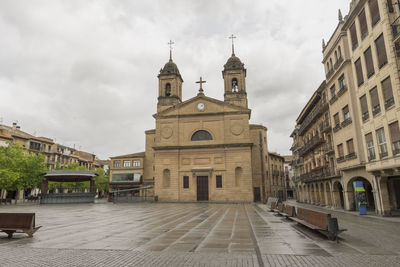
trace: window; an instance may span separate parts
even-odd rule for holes
[[[374,68],[372,56],[371,49],[370,47],[364,52],[364,56],[366,64],[367,77],[369,78],[370,77],[374,74],[375,71]]]
[[[41,144],[39,143],[30,141],[30,146],[28,147],[32,150],[36,150],[39,151],[40,149]]]
[[[133,160],[132,162],[132,166],[135,167],[139,167],[140,165],[140,160]]]
[[[167,83],[165,87],[165,95],[167,96],[171,96],[171,84],[169,83]]]
[[[385,104],[385,108],[386,110],[394,106],[394,99],[392,90],[392,86],[390,76],[381,82],[383,95],[384,97]]]
[[[338,80],[339,82],[340,90],[346,90],[346,84],[344,75],[342,75]]]
[[[340,125],[339,113],[337,113],[334,115],[334,119],[335,127],[339,125]]]
[[[362,114],[362,118],[363,122],[367,121],[369,118],[369,113],[367,101],[366,95],[362,95],[364,96],[360,97],[360,103]]]
[[[140,173],[113,173],[112,176],[112,181],[115,182],[122,182],[127,181],[139,183],[141,182],[141,177]]]
[[[375,44],[377,52],[378,60],[378,64],[379,68],[382,68],[387,62],[387,56],[385,46],[384,37],[382,33],[375,41]]]
[[[356,27],[355,23],[353,23],[350,28],[350,32],[352,44],[352,48],[353,50],[357,48],[358,47],[358,43]]]
[[[132,163],[128,160],[124,160],[123,163],[123,167],[130,167],[130,163]]]
[[[339,157],[339,158],[343,158],[344,157],[343,144],[339,144],[338,146],[337,144],[337,149]]]
[[[236,187],[240,186],[240,184],[242,176],[243,171],[241,167],[236,167],[235,170],[235,185]]]
[[[232,81],[232,92],[238,92],[238,82],[237,78],[233,78]]]
[[[187,189],[188,187],[189,189],[189,176],[183,176],[183,188]]]
[[[380,19],[379,8],[378,4],[378,0],[369,0],[369,6],[371,18],[372,21],[371,22],[373,27]]]
[[[213,140],[211,134],[208,132],[204,130],[200,130],[196,132],[192,135],[191,140],[192,141],[198,141],[209,140]]]
[[[164,169],[163,174],[163,187],[168,188],[166,187],[170,187],[170,170],[168,169]]]
[[[370,161],[375,159],[376,157],[374,147],[372,133],[368,133],[365,137],[367,149],[368,159]]]
[[[354,150],[354,144],[353,139],[351,139],[346,142],[347,143],[347,147],[348,155],[354,155],[355,151]]]
[[[356,62],[355,61],[355,66],[356,70],[357,80],[358,86],[362,85],[364,82],[363,78],[363,74],[361,62],[361,58],[358,58]]]
[[[217,175],[216,178],[216,188],[222,188],[222,176],[221,175]]]
[[[114,166],[116,168],[122,167],[121,166],[121,161],[119,160],[115,160],[114,163],[113,167]]]
[[[335,85],[333,85],[330,90],[331,92],[331,99],[335,98],[336,96],[336,92]]]
[[[350,118],[349,108],[347,104],[342,110],[343,114],[344,121],[349,120]]]
[[[392,146],[393,155],[397,155],[400,154],[400,131],[398,121],[395,122],[390,124],[389,127],[391,140]]]
[[[380,156],[380,158],[382,158],[388,156],[388,153],[386,143],[385,133],[384,132],[384,128],[382,127],[376,131],[377,140],[378,144],[378,148]]]
[[[365,10],[363,8],[362,10],[358,16],[359,20],[361,36],[362,40],[363,39],[368,35],[368,28],[365,14]]]
[[[380,113],[381,109],[380,108],[379,96],[378,95],[377,87],[374,87],[374,88],[370,90],[371,103],[373,116],[374,116]]]
[[[391,13],[393,13],[394,12],[393,1],[391,0],[387,0],[388,11]]]

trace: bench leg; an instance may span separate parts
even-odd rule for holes
[[[15,234],[15,231],[11,230],[4,230],[4,231],[8,236],[9,239],[11,239],[13,235],[14,232]]]

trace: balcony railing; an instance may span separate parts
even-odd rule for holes
[[[316,147],[322,144],[322,143],[326,141],[322,138],[318,136],[313,136],[310,141],[306,143],[305,144],[299,151],[300,156],[302,156],[306,154],[310,151],[314,149]]]
[[[343,156],[341,156],[337,158],[337,162],[339,163],[345,161],[345,157]]]
[[[337,94],[338,96],[339,97],[347,91],[347,86],[345,85],[341,87]]]
[[[324,146],[324,150],[326,154],[334,153],[334,151],[333,144],[331,143],[326,143]]]
[[[368,111],[362,114],[362,118],[363,122],[366,122],[369,118],[369,112]]]
[[[386,110],[392,107],[393,105],[394,107],[394,99],[393,97],[391,98],[386,101],[385,102],[385,108]]]
[[[400,35],[400,16],[390,25],[392,26],[393,40],[395,41]]]
[[[372,112],[373,116],[374,116],[380,113],[381,111],[379,103],[378,105],[374,106]]]
[[[351,123],[352,123],[352,119],[350,117],[346,119],[341,123],[341,127],[343,128]]]
[[[333,67],[332,69],[329,70],[326,75],[326,79],[328,79],[333,75],[334,71]]]
[[[329,101],[330,104],[332,105],[337,99],[338,98],[336,94],[334,95],[333,95]]]
[[[330,177],[339,176],[340,174],[339,172],[332,168],[324,167],[320,167],[318,168],[317,168],[308,173],[300,175],[298,178],[298,180],[303,181],[307,181],[318,180]]]
[[[333,129],[333,132],[336,132],[341,129],[341,126],[339,122],[338,125],[337,123]]]
[[[349,154],[345,156],[346,160],[348,160],[352,159],[357,158],[357,156],[355,152],[351,152],[353,153],[349,153]]]
[[[305,120],[304,120],[299,129],[299,135],[301,135],[307,130],[311,123],[315,121],[315,119],[319,117],[328,107],[328,105],[325,101],[325,103],[321,103],[317,104],[313,111],[309,114]]]
[[[341,55],[341,57],[337,59],[336,63],[334,65],[334,69],[338,69],[338,68],[343,61],[343,57]]]

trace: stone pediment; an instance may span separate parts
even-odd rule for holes
[[[194,97],[160,112],[153,115],[154,118],[167,117],[186,116],[207,115],[211,115],[230,114],[228,113],[237,114],[251,114],[251,110],[243,107],[234,105],[212,98],[203,95],[199,95]]]

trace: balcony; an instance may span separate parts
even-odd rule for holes
[[[323,122],[321,132],[327,132],[331,130],[331,125],[329,120],[327,120]]]
[[[334,151],[333,144],[331,143],[326,143],[324,146],[324,150],[326,154],[330,154],[335,152]]]
[[[357,158],[357,154],[354,152],[350,153],[344,157],[346,158],[344,159],[348,160]]]
[[[338,98],[336,94],[334,95],[333,95],[329,101],[329,104],[332,105]]]
[[[341,128],[343,128],[348,125],[352,123],[352,119],[350,117],[346,119],[341,123]]]
[[[334,65],[334,69],[337,70],[343,61],[343,57],[342,56],[338,59],[337,59],[336,63]]]
[[[299,131],[299,135],[302,135],[317,118],[328,108],[328,104],[323,102],[318,104],[317,104],[313,111],[311,112],[303,122],[300,127],[298,133]]]
[[[336,132],[341,129],[341,126],[339,122],[338,125],[337,123],[333,129],[333,132]]]
[[[333,75],[334,71],[333,67],[332,69],[331,69],[327,72],[326,77],[327,80]]]
[[[300,156],[302,156],[306,154],[311,151],[318,146],[324,143],[325,141],[324,139],[318,136],[314,136],[309,142],[305,143],[305,144],[299,151]]]
[[[385,152],[379,153],[380,157],[380,159],[382,159],[388,156],[388,152],[387,151]]]
[[[362,114],[362,118],[363,122],[367,122],[365,121],[369,120],[369,112],[368,111]]]
[[[393,106],[394,106],[394,99],[393,97],[391,98],[386,101],[385,102],[385,109],[387,110]]]
[[[341,175],[334,169],[326,167],[319,167],[317,168],[316,168],[310,172],[305,174],[300,175],[298,178],[298,180],[306,182],[315,180],[319,180],[337,176]]]
[[[395,42],[400,39],[400,16],[391,24],[393,36],[393,41]]]
[[[343,156],[341,156],[337,158],[337,162],[339,163],[345,161],[345,157]]]
[[[381,112],[380,105],[379,104],[375,106],[374,105],[372,112],[373,116],[375,116]]]

